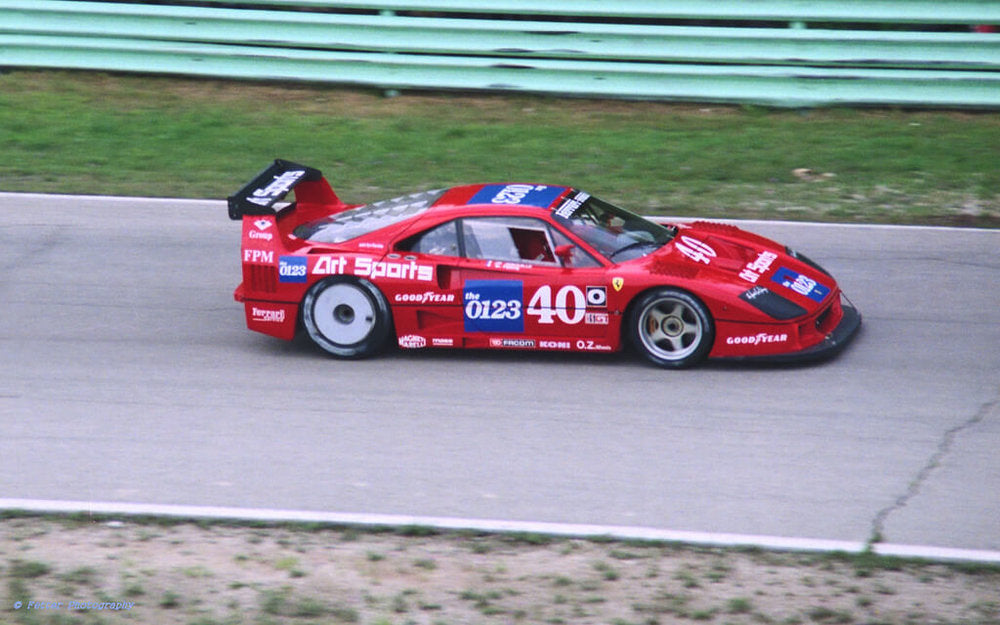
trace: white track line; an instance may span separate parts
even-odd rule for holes
[[[169,517],[180,519],[215,519],[220,520],[313,523],[354,526],[391,527],[421,526],[441,530],[469,530],[493,533],[523,533],[573,537],[607,537],[616,539],[659,541],[718,547],[752,547],[784,551],[862,553],[869,547],[865,542],[669,530],[644,527],[493,520],[385,514],[344,513],[294,510],[130,503],[14,499],[0,499],[0,510],[42,513]],[[883,555],[943,561],[966,561],[1000,563],[1000,551],[958,549],[926,546],[878,544],[873,546],[874,553]]]
[[[169,204],[217,205],[221,208],[226,207],[226,200],[210,199],[174,198],[89,195],[55,194],[8,192],[0,192],[0,200],[14,201],[21,200],[29,200],[34,201],[50,199],[61,201],[67,201],[97,203],[127,203],[134,204],[139,203],[156,204],[171,203]]]
[[[880,229],[956,231],[1000,235],[1000,229],[970,228],[942,226],[819,222],[776,220],[709,218],[702,218],[695,216],[653,216],[649,219],[670,222],[687,222],[700,220],[756,226],[767,225],[817,227],[859,228]],[[87,195],[0,192],[0,200],[43,200],[47,198],[87,202],[132,203],[147,203],[151,204],[170,203],[185,203],[193,205],[217,204],[221,207],[225,207],[225,200],[213,199],[169,198]]]

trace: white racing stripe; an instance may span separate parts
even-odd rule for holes
[[[862,553],[869,548],[865,542],[669,530],[645,527],[494,520],[384,514],[347,513],[293,510],[108,502],[94,502],[0,498],[0,510],[44,513],[166,517],[180,519],[211,519],[237,521],[291,522],[374,527],[400,527],[417,526],[443,530],[470,530],[491,533],[524,533],[571,537],[593,537],[670,542],[712,547],[752,547],[782,551]],[[1000,552],[912,545],[875,544],[872,551],[880,555],[943,561],[964,561],[1000,563]]]

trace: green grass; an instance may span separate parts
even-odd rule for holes
[[[44,576],[51,572],[52,568],[49,564],[41,562],[15,559],[10,562],[8,568],[8,574],[11,578],[30,579]]]
[[[16,71],[0,75],[0,190],[224,198],[277,156],[319,167],[346,201],[366,202],[406,192],[468,182],[517,180],[575,185],[642,213],[659,214],[887,222],[1000,225],[1000,114],[837,109],[800,111],[633,102],[569,100],[521,96],[406,95],[395,98],[322,86],[266,84],[64,72]],[[834,176],[813,180],[793,173],[802,168]]]

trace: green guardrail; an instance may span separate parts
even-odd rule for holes
[[[894,0],[889,2],[760,0],[756,2],[627,0],[569,0],[545,5],[521,0],[492,0],[486,8],[474,0],[382,1],[306,0],[245,0],[241,2],[160,3],[45,0],[0,0],[0,67],[47,67],[259,79],[298,80],[362,85],[384,89],[450,89],[530,92],[577,96],[754,103],[782,106],[850,104],[996,108],[1000,103],[1000,37],[989,25],[1000,24],[1000,2]]]

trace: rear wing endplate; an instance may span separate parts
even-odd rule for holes
[[[247,215],[266,215],[277,213],[273,206],[298,185],[303,182],[319,182],[324,180],[320,170],[281,159],[277,159],[228,199],[228,212],[231,219],[238,220]],[[331,189],[332,200],[337,201]]]

